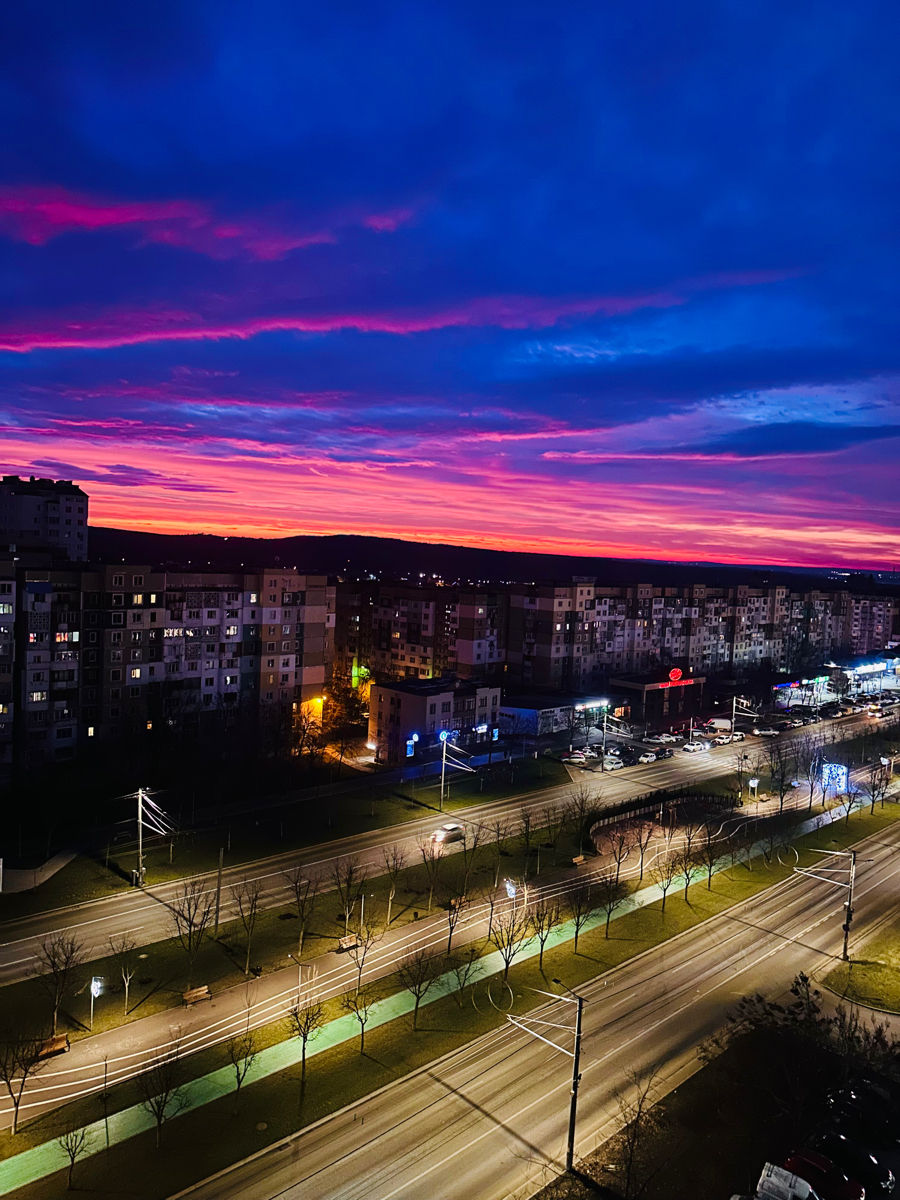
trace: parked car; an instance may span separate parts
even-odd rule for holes
[[[672,733],[662,733],[658,735],[659,739],[662,744],[670,744],[675,743],[682,739]]]
[[[431,839],[434,844],[443,845],[452,842],[463,840],[465,835],[464,827],[460,824],[454,823],[446,823],[433,832]]]
[[[668,759],[673,757],[674,753],[673,749],[671,747],[665,746],[656,751],[656,756],[657,760]]]
[[[603,766],[606,771],[622,769],[625,765],[620,758],[609,756],[603,760]]]
[[[715,736],[712,740],[714,745],[723,745],[730,744],[732,740],[732,735],[723,733]]]
[[[731,742],[740,742],[745,740],[745,733],[742,731],[734,731],[731,735]]]
[[[803,718],[799,717],[791,718],[787,723],[788,727],[793,728],[798,728],[803,726],[805,722]]]
[[[785,1168],[806,1181],[813,1187],[822,1200],[865,1200],[865,1188],[857,1181],[850,1178],[835,1164],[828,1158],[814,1150],[797,1150],[784,1161]]]
[[[776,728],[769,726],[767,727],[754,727],[752,731],[754,736],[763,737],[771,737],[778,736],[780,731]]]
[[[848,1137],[845,1133],[836,1130],[821,1133],[810,1140],[809,1148],[822,1154],[845,1172],[850,1178],[858,1180],[865,1188],[868,1197],[891,1196],[895,1186],[894,1173],[863,1144]]]
[[[681,748],[684,752],[695,753],[709,749],[708,743],[697,741],[689,741],[684,743]]]
[[[853,1130],[860,1133],[877,1133],[881,1140],[887,1139],[895,1144],[900,1141],[895,1115],[898,1105],[898,1098],[887,1085],[867,1078],[859,1078],[846,1085],[826,1093],[826,1106],[830,1114],[841,1129]]]
[[[649,735],[643,738],[644,743],[654,745],[662,745],[668,739],[668,735]]]
[[[809,725],[819,723],[820,719],[817,715],[808,715],[803,718],[803,725]]]
[[[651,751],[647,751],[638,756],[638,762],[642,764],[648,764],[656,761],[657,755]]]
[[[571,751],[563,752],[560,756],[560,760],[567,763],[577,764],[586,762],[586,756],[582,751],[578,750],[579,751]]]
[[[583,755],[587,758],[592,758],[596,759],[598,756],[598,752],[594,748],[589,746],[585,746],[582,750]]]

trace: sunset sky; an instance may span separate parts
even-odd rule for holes
[[[3,149],[0,188],[0,469],[76,480],[91,495],[91,523],[162,531],[281,536],[296,533],[362,533],[499,548],[676,559],[900,567],[900,339],[898,335],[900,102],[897,3],[388,3],[19,4],[3,17]]]

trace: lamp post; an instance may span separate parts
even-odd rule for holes
[[[90,1030],[92,1031],[93,1027],[94,1009],[94,1005],[95,999],[102,993],[103,977],[92,977],[90,988]]]
[[[582,1029],[582,1021],[584,1000],[582,996],[575,993],[559,979],[554,978],[553,982],[565,988],[572,998],[568,1002],[576,1004],[576,1018],[574,1036],[573,1068],[566,1159],[566,1171],[572,1172],[574,1164],[574,1147],[578,1092],[580,1080],[580,1056]]]

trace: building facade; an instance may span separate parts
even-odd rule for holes
[[[431,757],[440,745],[442,733],[451,734],[454,744],[470,750],[497,740],[495,731],[499,729],[500,687],[463,680],[447,678],[436,680],[404,680],[386,684],[373,684],[370,695],[369,742],[378,763],[395,765],[421,757]]]
[[[0,479],[0,546],[19,551],[45,550],[75,562],[84,562],[87,558],[88,540],[88,498],[81,488],[70,481],[31,477],[27,480],[11,474]]]
[[[234,727],[274,747],[289,734],[294,708],[323,692],[328,654],[328,587],[326,578],[278,568],[255,573],[163,572],[138,564],[87,567],[35,566],[9,560],[0,563],[0,770],[8,776],[47,763],[71,760],[90,746],[164,730],[190,737]]]

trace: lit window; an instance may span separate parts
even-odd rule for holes
[[[133,680],[139,680],[141,677],[141,667],[133,667],[130,671],[130,678]]]

